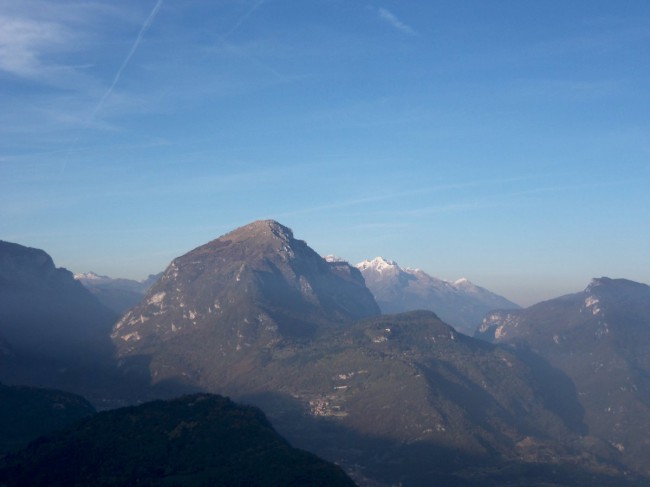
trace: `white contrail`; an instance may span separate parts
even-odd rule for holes
[[[146,32],[152,24],[158,11],[163,3],[163,0],[157,0],[156,4],[143,24],[129,52],[119,68],[109,88],[104,94],[93,111],[89,121],[93,120],[96,114],[113,91],[123,72],[133,56],[142,40]]]
[[[222,41],[227,39],[233,32],[237,30],[240,26],[254,11],[258,9],[265,0],[258,0],[249,10],[245,12],[225,34],[220,37]]]
[[[88,127],[94,120],[97,114],[105,102],[112,93],[124,70],[130,61],[136,51],[146,32],[151,27],[156,15],[164,0],[157,0],[156,4],[143,24],[129,52],[116,73],[110,86],[103,95],[84,124],[84,128]],[[79,136],[77,136],[69,147],[60,171],[61,175],[66,170],[71,153],[76,146],[79,140]]]

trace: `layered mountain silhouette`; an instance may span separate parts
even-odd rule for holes
[[[446,281],[433,277],[418,269],[402,268],[394,261],[379,257],[369,260],[365,260],[356,266],[363,274],[366,284],[373,294],[383,313],[395,313],[422,309],[434,311],[441,319],[465,334],[472,335],[488,311],[499,309],[519,309],[518,305],[463,278],[453,282]]]
[[[0,240],[0,354],[7,359],[0,362],[0,380],[9,384],[27,384],[70,389],[81,384],[94,382],[99,371],[111,366],[113,359],[113,346],[110,339],[110,331],[118,316],[105,307],[66,270],[55,266],[50,256],[43,251]]]
[[[575,384],[589,434],[603,439],[612,448],[617,449],[623,462],[650,473],[647,461],[650,456],[650,334],[650,286],[623,279],[612,279],[604,277],[592,281],[584,291],[543,302],[523,310],[499,311],[488,314],[476,334],[491,342],[513,345],[521,351],[529,350],[543,357],[555,367],[566,373]]]
[[[576,392],[568,378],[540,360],[533,367],[508,350],[462,335],[428,311],[382,316],[359,270],[335,259],[323,259],[285,227],[274,221],[258,221],[229,233],[174,260],[140,303],[128,311],[113,328],[113,338],[123,370],[147,376],[153,384],[226,394],[262,407],[282,434],[294,444],[343,465],[359,483],[423,485],[438,481],[500,486],[499,470],[511,468],[510,479],[538,478],[540,482],[563,480],[575,486],[591,476],[602,476],[602,486],[622,475],[609,451],[593,453],[579,441],[586,430]]]
[[[359,485],[645,485],[649,409],[648,286],[623,280],[597,279],[584,291],[521,310],[491,311],[478,332],[482,340],[459,333],[429,310],[383,315],[360,270],[337,258],[322,258],[282,224],[268,220],[248,224],[176,258],[140,301],[118,319],[64,269],[57,269],[46,252],[3,242],[0,246],[0,378],[4,383],[45,385],[87,394],[99,408],[113,407],[125,398],[133,402],[195,391],[225,394],[262,408],[280,433],[293,444],[343,466]],[[158,486],[160,467],[131,467],[136,450],[108,454],[103,448],[124,414],[137,419],[140,410],[131,409],[93,427],[36,443],[5,465],[4,479],[25,479],[26,485],[47,481],[30,475],[60,461],[60,449],[81,445],[92,456],[105,456],[107,470],[95,464],[87,470],[103,480],[112,470],[118,475],[142,476]],[[200,443],[190,426],[201,419],[168,420],[211,396],[190,396],[189,403],[158,403],[125,435],[153,441],[151,457],[137,456],[145,465],[162,463],[157,456],[178,433]],[[490,308],[502,305],[492,294],[462,280],[452,284],[400,268],[390,261],[375,262],[387,276],[393,273],[408,282],[401,288],[416,301],[418,285],[426,290],[428,280],[457,296],[466,293]],[[192,458],[179,455],[179,461],[162,469],[167,483],[202,482]],[[61,479],[83,482],[64,466]],[[47,403],[33,398],[34,410]],[[83,443],[86,438],[98,438],[99,444]],[[75,461],[87,459],[81,451]],[[176,443],[184,451],[192,446]]]
[[[281,486],[355,486],[340,468],[324,461],[309,453],[293,448],[277,434],[262,412],[255,408],[237,405],[223,397],[203,394],[183,397],[170,401],[155,401],[138,406],[118,409],[97,414],[82,421],[64,431],[39,439],[23,450],[10,455],[0,463],[0,484],[9,487],[135,486]]]
[[[97,274],[92,272],[74,274],[74,278],[80,282],[104,305],[120,315],[130,308],[137,304],[143,297],[146,292],[156,281],[163,274],[150,275],[144,281],[138,281],[130,279],[118,278],[114,279],[107,276]]]

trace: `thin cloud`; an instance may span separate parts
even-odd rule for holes
[[[2,16],[0,20],[0,70],[22,77],[31,78],[39,78],[48,67],[41,61],[41,52],[46,49],[51,49],[57,45],[63,44],[70,37],[70,33],[61,25],[54,23]]]
[[[378,12],[380,19],[384,21],[396,29],[406,34],[414,36],[417,35],[417,31],[415,31],[412,27],[398,19],[393,13],[386,9],[382,7],[378,8]]]

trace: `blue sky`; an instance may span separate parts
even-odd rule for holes
[[[334,253],[354,263],[380,255],[448,280],[464,277],[525,305],[584,288],[593,276],[625,277],[650,284],[650,2],[498,0],[418,1],[292,0],[84,1],[0,0],[0,238],[48,251],[59,265],[74,271],[94,271],[116,277],[141,278],[164,269],[171,259],[236,227],[261,218],[276,218],[321,254]]]

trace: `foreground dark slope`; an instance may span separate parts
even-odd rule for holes
[[[95,413],[94,408],[82,397],[56,390],[43,389],[19,386],[7,386],[0,384],[0,456],[8,451],[23,447],[33,440],[41,436],[64,428],[79,420]]]
[[[261,411],[255,408],[240,406],[223,397],[208,395],[192,395],[169,401],[157,401],[137,406],[99,413],[62,432],[38,440],[24,450],[9,456],[0,468],[0,484],[8,487],[141,486],[307,486],[354,486],[341,469],[306,452],[293,448],[277,434]]]
[[[174,260],[141,304],[128,311],[112,332],[123,370],[139,372],[157,386],[193,388],[229,395],[260,406],[289,441],[344,466],[362,484],[430,485],[435,481],[473,485],[501,485],[498,469],[511,468],[510,480],[522,480],[542,464],[540,482],[559,481],[553,472],[571,467],[572,474],[559,476],[565,485],[578,485],[591,475],[602,475],[601,485],[618,478],[620,470],[585,449],[579,439],[585,428],[575,390],[565,376],[552,370],[541,361],[532,368],[508,351],[459,334],[429,311],[382,317],[358,270],[340,262],[328,263],[276,221],[253,222]]]
[[[622,279],[595,278],[584,291],[544,302],[521,311],[499,311],[488,315],[476,335],[493,342],[516,346],[522,354],[530,349],[567,374],[575,383],[580,403],[585,411],[584,419],[590,435],[602,438],[609,448],[616,450],[623,461],[641,471],[650,472],[647,461],[650,456],[650,334],[650,286]]]
[[[0,240],[0,355],[5,357],[0,363],[0,380],[12,384],[27,384],[81,391],[86,392],[112,364],[114,350],[110,338],[110,331],[117,318],[115,314],[103,306],[65,269],[56,268],[50,256],[43,251]]]

